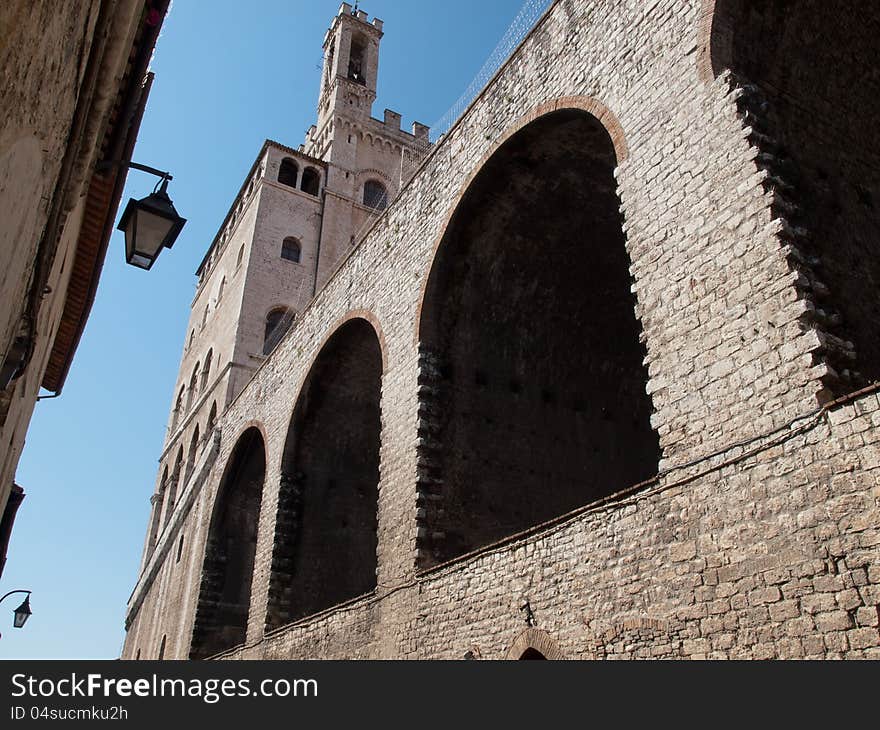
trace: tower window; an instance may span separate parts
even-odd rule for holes
[[[366,49],[366,41],[362,36],[357,36],[352,39],[350,50],[348,78],[360,84],[366,85],[366,80],[364,72]]]
[[[281,252],[281,258],[292,262],[299,263],[301,259],[301,246],[298,240],[292,237],[289,237],[284,239]]]
[[[313,168],[309,167],[304,169],[300,188],[304,192],[310,195],[316,196],[319,194],[320,182],[320,174]]]
[[[298,166],[291,158],[285,158],[281,163],[278,176],[278,183],[292,187],[296,187],[296,185],[298,174]]]
[[[237,257],[237,261],[236,265],[237,267],[241,265],[243,259],[244,253],[244,245],[242,245],[239,250]]]
[[[387,191],[384,185],[380,182],[376,180],[370,180],[365,183],[363,194],[363,204],[368,207],[378,210],[383,210],[387,207],[388,199]]]

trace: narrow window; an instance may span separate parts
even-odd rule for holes
[[[289,237],[284,239],[282,246],[281,255],[282,259],[294,262],[299,263],[301,259],[301,246],[298,240],[292,237]]]
[[[201,385],[201,391],[205,391],[208,386],[213,356],[213,351],[209,349],[202,372]]]
[[[363,193],[363,204],[367,207],[373,208],[377,210],[383,210],[387,207],[388,199],[387,191],[384,185],[378,181],[374,180],[370,180],[365,183]]]
[[[178,543],[175,563],[179,563],[181,558],[184,541],[184,537],[185,536],[181,535]]]
[[[238,253],[236,267],[240,266],[242,262],[244,254],[245,249],[243,244],[240,248]]]
[[[313,196],[318,196],[320,187],[320,174],[313,168],[305,168],[302,175],[301,190],[306,193]]]
[[[163,636],[161,640],[159,652],[158,657],[159,661],[164,659],[166,644],[166,635]]]
[[[296,187],[296,183],[298,174],[298,167],[294,161],[289,158],[285,158],[281,163],[278,176],[278,183],[292,187]]]
[[[185,386],[182,386],[176,401],[172,417],[172,429],[175,428],[178,422],[184,406]]]
[[[222,298],[224,291],[226,283],[226,278],[224,277],[222,278],[218,291],[217,300],[218,304]]]

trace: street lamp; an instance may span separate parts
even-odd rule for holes
[[[126,263],[145,270],[150,269],[163,248],[171,248],[186,222],[177,212],[167,192],[167,185],[173,178],[171,174],[154,168],[129,161],[102,162],[99,169],[106,169],[116,166],[123,166],[152,174],[161,178],[150,195],[140,200],[130,199],[122,215],[117,229],[125,233]]]
[[[30,608],[29,599],[31,591],[25,590],[14,590],[7,593],[0,598],[0,603],[8,597],[15,594],[22,593],[27,595],[19,607],[14,610],[14,620],[13,624],[14,628],[22,628],[25,624],[32,613]]]

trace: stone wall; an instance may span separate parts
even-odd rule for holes
[[[568,657],[671,656],[875,656],[877,652],[877,531],[878,401],[873,392],[819,412],[827,371],[817,359],[825,331],[809,316],[784,227],[743,112],[740,92],[727,74],[708,79],[700,63],[706,21],[696,0],[589,2],[559,1],[444,139],[364,242],[346,259],[222,418],[218,465],[226,464],[240,435],[256,423],[264,434],[267,460],[246,642],[230,656],[305,657],[504,657],[522,643],[527,601],[539,628]],[[450,222],[470,185],[507,140],[561,108],[592,115],[604,128],[614,148],[616,180],[637,317],[642,331],[654,430],[662,453],[657,476],[596,502],[478,550],[425,571],[420,563],[421,538],[433,528],[419,504],[420,432],[421,325],[425,290]],[[323,346],[343,322],[366,318],[379,335],[383,357],[376,591],[352,603],[265,634],[284,446],[302,385]],[[187,542],[176,581],[142,579],[135,589],[124,656],[156,657],[161,635],[171,636],[165,656],[187,656],[207,526],[223,466],[217,466],[179,521]]]

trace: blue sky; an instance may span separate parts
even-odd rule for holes
[[[297,147],[314,120],[324,33],[340,4],[335,0],[175,0],[159,41],[152,67],[156,78],[135,153],[135,161],[173,172],[169,193],[188,223],[172,251],[165,251],[149,273],[124,265],[122,233],[114,233],[94,308],[61,398],[38,402],[16,478],[28,493],[16,520],[0,594],[15,588],[31,589],[33,616],[23,631],[12,629],[11,615],[0,619],[0,658],[115,658],[122,648],[125,605],[136,578],[160,452],[195,284],[194,272],[266,137]],[[414,121],[431,124],[442,117],[472,80],[521,8],[522,0],[446,0],[442,3],[419,0],[366,0],[361,9],[386,21],[380,59],[379,91],[374,117],[387,107],[404,114],[404,129]],[[133,170],[122,202],[151,192],[156,179]],[[10,598],[3,604],[0,615],[8,614],[19,602]]]

